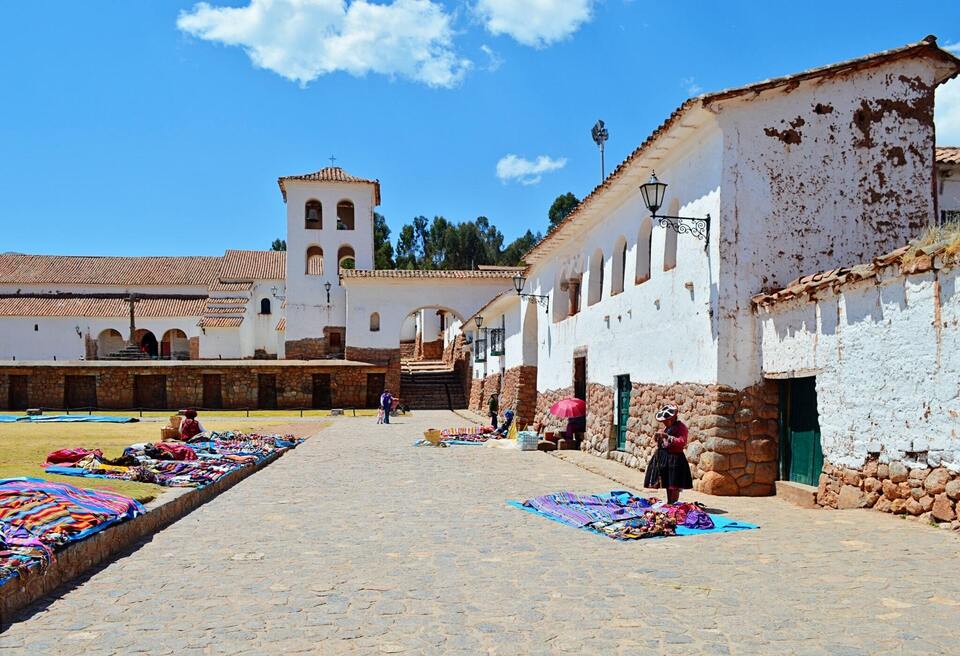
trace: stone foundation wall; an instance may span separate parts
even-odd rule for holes
[[[619,461],[630,467],[644,469],[656,449],[653,437],[660,425],[655,420],[656,411],[665,403],[675,403],[691,434],[686,453],[694,478],[694,489],[710,494],[759,496],[773,494],[778,471],[779,408],[778,389],[774,382],[767,381],[741,391],[725,386],[688,383],[665,385],[633,383],[625,449],[616,451],[615,410],[615,390],[609,386],[591,382],[587,387],[587,426],[582,449],[595,455]],[[538,393],[537,422],[544,422],[546,430],[562,430],[567,422],[549,416],[548,407],[557,400],[572,396],[572,387]]]
[[[903,462],[880,463],[876,460],[870,460],[860,469],[845,468],[825,463],[819,482],[816,500],[821,506],[840,509],[869,508],[888,513],[918,517],[924,520],[940,523],[948,522],[956,529],[960,529],[960,521],[956,520],[960,499],[960,474],[943,467],[912,467]]]
[[[428,342],[422,342],[418,359],[423,360],[441,360],[443,357],[444,349],[443,340],[439,339]]]
[[[404,341],[400,343],[400,347],[401,359],[406,360],[411,360],[415,358],[416,346],[416,341],[410,340],[412,341]]]
[[[515,414],[515,420],[520,428],[533,424],[536,413],[537,396],[536,392],[537,366],[520,366],[509,369],[504,372],[500,403],[501,410],[512,409]]]
[[[220,375],[223,407],[229,409],[257,408],[258,402],[258,374],[276,375],[277,407],[282,409],[309,408],[313,406],[313,374],[329,374],[331,378],[331,400],[334,407],[366,407],[366,374],[384,372],[384,367],[283,366],[281,361],[260,362],[251,360],[249,366],[219,366],[207,362],[193,366],[64,366],[0,367],[0,409],[6,409],[9,401],[9,378],[12,374],[29,376],[28,392],[30,407],[63,408],[65,376],[92,376],[96,381],[96,395],[98,407],[106,409],[129,409],[134,407],[134,380],[137,375],[164,376],[167,408],[203,407],[203,375],[208,374]]]
[[[468,405],[469,409],[475,412],[486,414],[486,409],[483,397],[484,379],[478,378],[471,378],[470,383]],[[1,387],[0,393],[5,393]]]
[[[503,396],[501,395],[500,380],[500,374],[492,374],[482,379],[477,378],[471,379],[470,396],[468,408],[487,417],[488,411],[488,401],[491,395],[497,395],[501,415],[509,406],[504,405]]]
[[[327,340],[324,338],[305,338],[298,340],[289,340],[285,341],[285,359],[296,360],[304,360],[321,359],[327,356],[328,352]]]
[[[574,389],[572,386],[567,388],[537,392],[536,408],[533,424],[537,426],[544,432],[549,431],[553,432],[562,431],[566,428],[567,420],[555,417],[549,413],[549,408],[558,401],[566,398],[570,398],[574,396]]]
[[[400,348],[389,349],[385,348],[363,348],[347,346],[345,353],[346,359],[375,365],[385,372],[385,386],[392,391],[395,395],[399,393],[401,372],[400,355]]]

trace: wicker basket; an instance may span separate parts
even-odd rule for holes
[[[161,434],[162,440],[176,440],[180,437],[178,429],[167,426],[161,428]]]
[[[439,444],[442,435],[440,430],[430,428],[423,433],[425,439],[432,444],[436,445]]]

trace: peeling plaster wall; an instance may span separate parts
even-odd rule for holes
[[[836,465],[860,469],[869,456],[877,456],[881,463],[894,461],[919,462],[921,466],[944,466],[960,472],[960,268],[905,276],[888,274],[877,283],[867,282],[841,288],[839,296],[827,291],[816,301],[794,300],[761,310],[763,345],[763,369],[765,374],[816,373],[818,406],[825,460]]]
[[[796,277],[837,266],[856,264],[899,247],[918,234],[934,217],[933,171],[934,131],[933,123],[934,67],[928,61],[914,58],[801,84],[789,91],[774,91],[720,105],[718,119],[724,134],[722,201],[720,216],[720,325],[735,325],[735,329],[720,333],[719,382],[736,387],[752,384],[759,378],[758,337],[749,299],[752,293],[785,286]]]
[[[545,262],[532,268],[528,275],[529,293],[550,294],[551,314],[538,313],[537,389],[542,392],[570,386],[574,350],[585,345],[588,350],[588,382],[612,386],[617,375],[628,373],[633,381],[665,385],[677,381],[711,383],[717,379],[717,332],[727,329],[714,322],[718,268],[716,220],[713,225],[709,255],[704,249],[704,241],[682,234],[677,239],[677,267],[664,272],[665,229],[654,225],[652,235],[650,279],[636,284],[637,252],[641,221],[649,215],[637,187],[632,185],[619,196],[612,190],[603,218],[582,234],[572,238]],[[663,155],[656,167],[658,178],[669,183],[663,211],[674,206],[685,216],[719,215],[723,135],[713,126],[705,126]],[[560,276],[583,273],[580,313],[554,322],[554,307],[568,304],[568,293],[559,288]],[[604,254],[602,298],[591,306],[587,301],[590,284],[590,259],[598,248]],[[622,236],[626,239],[627,249],[623,291],[611,296],[614,246]]]

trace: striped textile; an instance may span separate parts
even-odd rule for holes
[[[0,521],[0,586],[8,580],[18,576],[25,577],[29,570],[35,568],[42,568],[50,564],[53,560],[53,550],[38,539],[31,533],[23,527]]]
[[[579,528],[598,522],[609,523],[641,517],[650,508],[650,504],[642,499],[626,502],[611,496],[602,497],[597,495],[579,495],[564,491],[534,498],[525,501],[524,505],[543,513],[562,523]]]
[[[0,479],[0,521],[26,529],[48,546],[61,546],[87,537],[113,524],[142,514],[146,511],[139,502],[117,494],[100,490],[81,489],[68,484],[54,483],[35,478]]]

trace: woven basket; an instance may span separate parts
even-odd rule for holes
[[[179,429],[167,426],[169,427],[162,427],[161,432],[162,440],[174,440],[179,439]]]
[[[439,444],[442,434],[440,430],[435,429],[431,428],[424,432],[424,439],[435,445]]]

